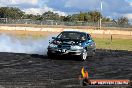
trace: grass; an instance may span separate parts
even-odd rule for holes
[[[132,39],[114,39],[111,41],[110,39],[106,38],[94,38],[94,39],[96,43],[97,48],[100,49],[106,49],[119,50],[125,50],[132,51]]]

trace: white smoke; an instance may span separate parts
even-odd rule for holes
[[[50,40],[52,36],[49,36],[45,38],[38,39],[36,40],[32,38],[20,39],[13,36],[6,35],[4,34],[0,34],[0,52],[6,52],[21,53],[33,54],[46,55],[47,53],[47,46],[48,48],[49,40]]]

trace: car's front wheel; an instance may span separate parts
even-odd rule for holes
[[[54,55],[53,54],[48,52],[47,55],[49,59],[53,59],[54,57]]]
[[[81,56],[80,54],[80,58],[83,62],[84,61],[87,59],[87,52],[85,48],[82,52]]]
[[[92,55],[92,57],[95,57],[96,54],[96,50],[93,50]]]

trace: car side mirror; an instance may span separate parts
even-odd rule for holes
[[[56,37],[52,37],[52,39],[56,39]]]

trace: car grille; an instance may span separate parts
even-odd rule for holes
[[[58,45],[58,48],[70,49],[72,47],[69,45]]]

